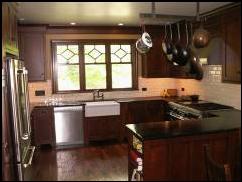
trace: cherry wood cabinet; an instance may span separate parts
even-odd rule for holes
[[[235,177],[234,171],[234,167],[235,163],[234,156],[236,153],[236,141],[238,143],[239,133],[236,129],[236,131],[231,131],[214,134],[206,134],[193,136],[179,137],[164,139],[146,140],[142,141],[142,147],[143,153],[139,154],[133,147],[133,134],[129,131],[128,140],[129,143],[128,148],[128,152],[130,156],[131,151],[136,151],[138,157],[143,158],[143,170],[142,172],[144,181],[175,181],[180,180],[187,181],[205,181],[207,180],[206,176],[204,154],[203,151],[203,144],[209,144],[211,148],[212,156],[216,162],[223,164],[224,163],[228,163],[231,165],[232,173],[232,177]],[[132,173],[135,166],[131,160],[132,158],[129,156],[128,158],[129,180],[131,180]]]
[[[147,100],[145,101],[140,101],[126,102],[122,102],[120,106],[121,125],[120,134],[120,138],[121,142],[125,137],[126,139],[125,126],[127,124],[140,123],[147,122],[166,121],[166,114],[165,102],[161,100]]]
[[[41,107],[35,107],[32,112],[31,115],[32,139],[33,145],[38,146],[42,145],[43,144],[50,144],[51,146],[55,146],[56,142],[55,141],[55,135],[54,116],[53,107],[49,106],[45,106]]]
[[[16,11],[17,7],[17,3],[15,2],[3,2],[2,5],[2,42],[3,50],[7,53],[12,55],[17,56],[19,55],[18,46],[17,26],[17,13]]]
[[[222,36],[224,40],[223,50],[224,54],[222,71],[223,73],[222,78],[223,82],[234,82],[241,83],[241,6],[239,6],[231,9],[225,13],[222,17],[221,24],[222,22]]]
[[[163,54],[161,43],[162,45],[162,36],[163,36],[162,32],[163,30],[161,26],[145,26],[147,32],[148,32],[151,37],[153,43],[153,47],[151,48],[150,48],[149,52],[143,55],[142,56],[142,76],[146,78],[154,78],[169,77],[169,66],[164,53]]]
[[[44,81],[45,79],[45,37],[46,27],[44,26],[19,26],[18,30],[19,34],[19,43],[20,55],[20,59],[24,60],[26,66],[28,70],[29,76],[28,74],[29,81]]]
[[[116,115],[118,116],[110,116],[90,117],[85,117],[84,120],[84,140],[87,145],[90,141],[102,141],[110,139],[117,139],[118,141],[120,134],[120,130],[121,126],[120,119],[120,115]]]

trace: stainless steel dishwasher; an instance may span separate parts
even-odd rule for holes
[[[82,144],[84,143],[83,130],[83,106],[65,106],[61,107],[54,107],[55,126],[56,142],[57,147],[64,146],[70,146],[78,144]]]

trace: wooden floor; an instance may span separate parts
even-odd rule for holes
[[[54,181],[95,181],[128,181],[128,173],[127,144],[109,144],[107,145],[102,145],[86,147],[81,147],[73,149],[64,149],[58,150],[50,149],[37,149],[32,165],[25,173],[26,180],[31,180],[35,181],[38,180],[43,181],[47,180]]]

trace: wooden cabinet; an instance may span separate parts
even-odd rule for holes
[[[55,135],[54,116],[53,107],[50,107],[44,106],[42,107],[35,107],[32,112],[31,115],[32,135],[32,139],[33,145],[38,146],[42,145],[43,144],[49,144],[53,146],[55,146]]]
[[[235,142],[238,140],[239,136],[237,131],[231,131],[227,132],[213,134],[208,134],[193,136],[179,137],[164,139],[148,140],[142,141],[142,147],[143,153],[138,157],[142,158],[143,166],[142,172],[144,181],[181,181],[179,180],[188,181],[207,181],[205,164],[203,145],[208,143],[211,148],[211,154],[214,160],[219,163],[228,163],[231,165],[232,173],[232,177],[234,177],[234,165],[236,161],[232,158],[236,153],[235,146]],[[137,152],[133,146],[133,135],[130,131],[128,138],[129,138],[128,152],[129,156],[133,150]],[[131,160],[131,155],[129,158],[128,164],[129,172],[129,180],[131,180],[132,173],[135,166]]]
[[[28,74],[29,81],[44,81],[45,79],[45,34],[46,30],[45,26],[38,26],[32,27],[19,26],[19,43],[20,55],[20,59],[24,60],[26,66],[28,70],[29,76]]]
[[[18,56],[19,52],[18,51],[18,45],[17,26],[17,17],[16,10],[17,6],[16,2],[3,2],[2,5],[2,43],[4,51],[9,54],[16,56]]]
[[[146,30],[150,35],[153,43],[153,47],[151,48],[150,49],[148,53],[144,55],[142,55],[142,77],[149,78],[156,78],[169,77],[169,64],[166,58],[164,52],[163,54],[161,43],[162,45],[162,41],[163,33],[162,35],[163,30],[161,26],[145,26]]]
[[[222,71],[223,73],[222,78],[223,82],[235,82],[240,83],[241,81],[241,6],[237,6],[239,7],[233,8],[225,13],[222,18],[222,36],[224,40],[224,44],[223,49],[224,54]]]
[[[99,141],[111,139],[119,139],[120,133],[120,127],[121,129],[120,121],[120,117],[119,115],[117,116],[110,116],[90,117],[86,117],[84,120],[84,131],[86,139],[83,140],[87,141],[84,143],[87,143],[91,141]]]
[[[127,124],[138,123],[149,122],[164,121],[166,120],[165,109],[165,102],[161,100],[148,100],[144,101],[140,101],[126,102],[122,102],[120,106],[121,127],[120,132],[120,138],[121,142],[125,137],[126,139],[125,126]]]

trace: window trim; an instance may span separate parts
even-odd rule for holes
[[[58,39],[59,40],[51,40],[51,44],[52,64],[51,70],[52,80],[52,93],[55,94],[60,94],[81,93],[88,93],[93,91],[95,89],[85,89],[85,62],[80,60],[84,60],[84,44],[103,44],[105,45],[106,53],[105,60],[106,58],[106,89],[101,89],[99,90],[107,92],[118,91],[131,91],[138,90],[138,71],[137,56],[137,52],[135,48],[135,44],[136,40],[132,39],[76,39],[72,40],[66,39],[62,40]],[[61,45],[72,44],[70,43],[77,44],[78,44],[79,48],[79,67],[80,73],[79,71],[80,80],[79,78],[80,84],[80,90],[75,90],[59,91],[57,90],[58,86],[57,76],[56,53],[56,44]],[[129,44],[131,47],[131,51],[132,83],[132,87],[130,88],[111,88],[112,80],[111,69],[111,65],[112,65],[110,57],[111,57],[110,49],[110,45],[113,44],[125,44],[125,43]]]

